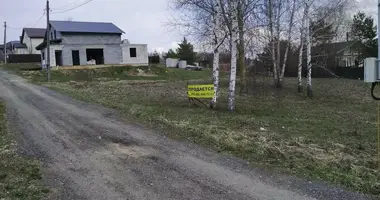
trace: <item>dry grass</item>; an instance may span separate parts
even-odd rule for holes
[[[304,94],[295,93],[296,84],[293,79],[287,79],[287,86],[279,91],[272,89],[268,83],[259,83],[254,95],[244,95],[237,98],[237,111],[233,113],[226,111],[226,87],[221,93],[220,110],[210,110],[202,106],[194,107],[189,105],[186,95],[186,83],[182,82],[118,81],[67,83],[54,83],[48,86],[67,93],[79,98],[121,110],[125,114],[155,126],[170,130],[170,134],[175,137],[183,138],[212,147],[222,152],[228,152],[259,164],[269,166],[316,179],[325,180],[367,193],[379,194],[380,188],[380,172],[376,162],[376,105],[370,97],[368,86],[359,81],[326,79],[318,79],[314,80],[315,88],[315,98],[311,99],[306,98]]]
[[[14,142],[10,139],[6,128],[5,115],[5,110],[4,105],[0,101],[0,199],[25,200],[23,199],[36,200],[41,199],[48,190],[43,187],[40,182],[41,174],[38,162],[34,160],[26,158],[21,156],[16,153],[16,147]]]
[[[65,75],[56,76],[53,83],[47,85],[52,88],[86,101],[93,102],[117,109],[127,116],[164,130],[173,137],[187,139],[200,144],[211,147],[221,152],[234,154],[258,165],[262,165],[284,171],[315,179],[327,181],[362,192],[380,195],[380,170],[377,164],[376,155],[376,145],[377,135],[376,123],[377,105],[371,98],[369,94],[369,86],[360,81],[340,79],[313,79],[315,98],[310,99],[304,94],[296,93],[297,85],[295,79],[286,79],[285,87],[279,91],[271,87],[271,79],[267,77],[259,77],[251,95],[237,95],[237,112],[227,112],[227,82],[221,82],[222,89],[218,110],[211,110],[202,106],[190,106],[186,94],[186,80],[210,78],[210,72],[195,72],[183,70],[155,68],[155,78],[142,76],[137,80],[120,70],[113,69],[109,71],[96,71],[92,79],[83,78],[83,73],[87,77],[88,72],[74,70]],[[41,74],[24,74],[35,82]]]

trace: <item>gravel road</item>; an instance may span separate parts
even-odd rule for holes
[[[178,142],[165,137],[164,134],[156,133],[141,126],[127,122],[120,117],[116,111],[99,106],[77,101],[43,87],[31,84],[19,77],[0,70],[0,98],[5,99],[11,131],[19,141],[21,152],[35,157],[43,163],[44,180],[53,191],[49,199],[113,200],[140,199],[152,200],[157,199],[167,200],[172,199],[183,200],[187,199],[212,200],[231,199],[270,200],[351,199],[368,199],[364,196],[325,184],[307,181],[289,176],[272,174],[259,169],[251,169],[245,161],[229,156],[223,156],[189,142]]]

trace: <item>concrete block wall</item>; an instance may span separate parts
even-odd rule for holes
[[[115,45],[106,45],[104,49],[103,48],[104,56],[104,60],[105,64],[121,64],[122,60],[123,60],[122,49],[119,43]]]
[[[55,53],[56,50],[63,50],[63,46],[61,45],[51,45],[50,48],[50,66],[52,66],[52,67],[56,66]],[[44,59],[43,63],[46,63],[46,59],[47,53],[46,55],[47,50],[46,48],[42,50],[41,53],[42,54],[42,51],[43,52],[45,56],[45,61]],[[42,56],[41,54],[41,58]]]
[[[132,64],[143,65],[147,65],[149,64],[148,51],[147,44],[122,44],[122,63],[125,64]],[[130,57],[130,48],[136,48],[136,57]]]
[[[119,34],[68,34],[62,33],[61,38],[62,36],[62,44],[65,45],[103,45],[116,44],[120,45],[121,43],[121,35]]]
[[[103,49],[104,61],[105,64],[120,64],[123,59],[122,49],[120,44],[121,42],[121,35],[109,34],[85,34],[81,35],[67,34],[60,34],[62,41],[60,45],[51,45],[50,56],[51,66],[56,66],[55,55],[55,50],[62,50],[62,66],[73,66],[72,51],[77,49],[79,52],[80,65],[87,65],[87,58],[86,49]],[[46,52],[46,49],[42,50]]]
[[[72,55],[72,51],[75,50],[79,50],[80,64],[81,65],[87,65],[87,58],[86,49],[103,49],[104,60],[104,64],[120,64],[122,60],[122,53],[120,45],[64,45],[62,53],[63,65],[65,66],[69,66],[73,65]]]

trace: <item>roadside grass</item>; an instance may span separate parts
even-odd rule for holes
[[[271,87],[271,78],[258,76],[253,95],[237,95],[237,110],[233,112],[227,112],[227,99],[228,83],[223,78],[221,92],[217,110],[211,110],[203,106],[193,106],[189,104],[186,92],[186,80],[197,79],[208,79],[211,75],[211,71],[197,72],[177,69],[173,69],[165,75],[159,75],[161,79],[149,79],[142,75],[140,79],[122,78],[111,78],[113,75],[102,74],[103,78],[92,79],[84,82],[74,71],[63,82],[56,78],[51,83],[39,83],[82,100],[96,103],[119,110],[126,116],[160,129],[175,138],[184,139],[213,148],[222,153],[232,154],[247,160],[253,165],[258,165],[285,173],[292,173],[315,180],[320,180],[343,186],[353,190],[380,196],[380,169],[377,164],[376,155],[376,145],[377,135],[376,122],[377,106],[369,94],[369,86],[361,81],[341,79],[313,79],[314,93],[314,99],[308,99],[305,94],[297,93],[297,80],[292,78],[287,78],[284,89],[278,90]],[[31,75],[21,74],[31,80],[36,81],[35,73]],[[166,70],[162,68],[153,70],[161,71]]]
[[[82,69],[66,70],[62,68],[58,70],[52,70],[51,73],[52,80],[56,82],[68,82],[73,80],[78,81],[102,81],[125,80],[178,80],[205,79],[210,79],[210,70],[207,69],[202,71],[194,71],[190,73],[186,70],[174,68],[164,68],[157,65],[152,65],[150,66],[142,66],[138,67],[130,66],[116,66],[93,69]],[[7,70],[27,78],[34,82],[45,82],[47,79],[47,72],[44,70],[36,70],[36,65],[20,64],[9,64],[1,66]],[[225,76],[224,72],[221,76]]]
[[[0,199],[5,199],[35,200],[42,199],[45,194],[50,191],[46,189],[40,184],[41,176],[39,165],[37,161],[20,156],[15,151],[16,148],[14,142],[10,138],[6,129],[5,108],[0,100]]]

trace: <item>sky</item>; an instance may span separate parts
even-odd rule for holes
[[[79,6],[89,0],[50,0],[51,14],[51,20],[66,20],[70,19],[76,21],[111,22],[126,32],[121,38],[128,39],[131,43],[148,44],[148,50],[151,52],[155,50],[162,51],[166,51],[171,48],[176,48],[178,43],[184,36],[166,25],[173,15],[173,11],[169,6],[169,0],[93,0],[83,6]],[[31,27],[42,28],[46,27],[46,15],[42,17],[47,0],[0,0],[2,9],[0,13],[0,23],[6,21],[8,26],[7,33],[7,41],[18,40],[24,27]],[[357,6],[354,6],[355,12],[361,10],[373,16],[377,23],[377,0],[357,0]],[[2,44],[3,36],[3,28],[0,28],[0,39]],[[70,11],[62,12],[77,6],[79,7]]]
[[[148,49],[151,53],[155,48],[160,52],[164,50],[166,51],[170,48],[175,48],[178,43],[184,36],[169,29],[166,25],[172,15],[172,11],[169,8],[169,0],[93,0],[86,4],[70,11],[63,12],[69,9],[81,5],[89,0],[50,0],[51,13],[50,20],[66,20],[70,19],[75,21],[111,22],[127,33],[122,36],[123,39],[128,39],[131,43],[144,44],[148,44]],[[27,27],[46,28],[46,15],[39,19],[43,14],[46,4],[46,0],[0,0],[2,9],[0,13],[0,22],[2,26],[5,20],[8,26],[7,33],[7,41],[18,40],[22,32],[22,28]],[[3,25],[0,29],[0,40],[3,44]],[[54,12],[62,12],[54,14]]]

